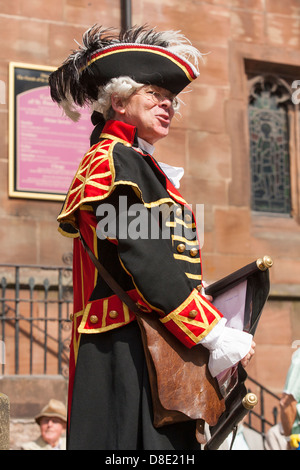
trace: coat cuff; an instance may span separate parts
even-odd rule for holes
[[[208,300],[199,293],[197,289],[194,289],[188,298],[178,307],[160,320],[170,332],[180,340],[186,346],[190,348],[199,343],[214,327],[222,317],[222,315]]]

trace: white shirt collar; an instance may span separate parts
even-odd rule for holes
[[[151,155],[153,155],[155,148],[153,145],[142,139],[138,137],[137,139],[138,141],[139,148],[143,150],[147,153]]]
[[[176,167],[166,164],[167,163],[158,162],[159,165],[164,172],[168,178],[177,189],[180,187],[180,181],[184,174],[184,168],[180,167]],[[144,140],[138,137],[138,143],[139,147],[148,153],[148,154],[153,155],[155,147]]]

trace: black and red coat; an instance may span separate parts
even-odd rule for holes
[[[201,294],[201,257],[195,218],[191,209],[163,172],[153,157],[137,148],[136,128],[118,121],[108,121],[101,134],[99,142],[91,147],[82,160],[68,192],[63,208],[58,218],[61,233],[74,237],[73,266],[73,284],[74,296],[73,329],[70,360],[70,381],[74,371],[81,334],[100,334],[114,328],[119,328],[135,320],[135,316],[110,289],[98,274],[96,269],[82,245],[78,235],[78,228],[90,248],[105,267],[134,300],[138,302],[150,314],[158,314],[162,323],[184,344],[189,348],[200,342],[222,318],[222,314]],[[104,231],[110,222],[110,230]]]

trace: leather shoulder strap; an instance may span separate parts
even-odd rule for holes
[[[80,234],[80,238],[83,246],[85,250],[88,254],[93,263],[101,276],[107,284],[113,291],[129,308],[132,311],[137,315],[141,313],[138,306],[122,288],[115,280],[106,269],[99,261],[89,247],[85,241],[81,233]]]

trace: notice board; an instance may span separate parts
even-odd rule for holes
[[[81,119],[75,123],[65,116],[56,103],[51,100],[48,82],[49,75],[55,69],[50,67],[10,62],[9,67],[9,196],[14,197],[63,201],[82,158],[89,148],[89,137],[93,127],[91,122],[89,109],[81,109]]]

